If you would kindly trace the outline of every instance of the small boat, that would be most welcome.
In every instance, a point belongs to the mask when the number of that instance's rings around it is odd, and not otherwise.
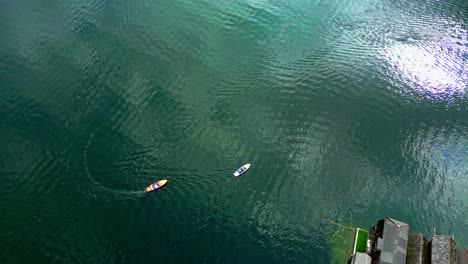
[[[159,189],[165,185],[168,181],[167,179],[163,179],[161,180],[160,180],[156,182],[155,182],[147,187],[146,188],[146,192],[151,192],[156,190]]]
[[[235,171],[233,175],[236,177],[237,177],[243,174],[250,168],[251,164],[246,164],[244,165],[237,170]]]

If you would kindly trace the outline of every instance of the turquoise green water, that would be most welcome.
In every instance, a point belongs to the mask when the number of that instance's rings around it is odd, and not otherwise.
[[[347,0],[239,1],[102,1],[37,1],[0,1],[0,178],[0,263],[291,263],[329,263],[331,248],[327,241],[331,221],[365,228],[386,215],[410,224],[412,232],[430,233],[434,226],[441,234],[454,234],[459,246],[468,246],[468,1]],[[146,195],[143,188],[162,177],[170,180],[165,189]],[[231,174],[244,163],[253,163],[247,174],[235,179]]]

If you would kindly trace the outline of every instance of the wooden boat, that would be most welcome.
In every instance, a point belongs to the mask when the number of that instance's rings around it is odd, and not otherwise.
[[[160,181],[155,182],[147,187],[146,188],[146,192],[151,192],[161,188],[162,187],[166,184],[167,184],[168,180],[166,179],[161,179],[163,180],[158,180]]]

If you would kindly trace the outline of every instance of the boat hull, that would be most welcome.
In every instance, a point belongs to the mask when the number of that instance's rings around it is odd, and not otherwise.
[[[146,192],[151,192],[159,189],[166,185],[168,181],[167,179],[165,179],[155,182],[147,187],[145,188]]]
[[[233,175],[236,177],[238,177],[242,175],[250,168],[251,164],[246,164],[244,165],[237,170],[235,171]]]

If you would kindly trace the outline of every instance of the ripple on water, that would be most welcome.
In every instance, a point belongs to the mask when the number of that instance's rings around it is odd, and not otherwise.
[[[6,121],[2,125],[6,135],[4,144],[5,148],[3,152],[4,156],[2,169],[5,170],[5,175],[11,180],[9,185],[7,182],[4,186],[6,193],[17,192],[48,194],[56,190],[58,185],[62,184],[68,177],[70,172],[67,159],[67,149],[59,149],[57,142],[61,140],[56,129],[56,119],[45,111],[45,107],[26,98],[15,95],[10,95],[0,109]],[[26,133],[30,129],[38,129],[42,132],[34,135]]]
[[[199,1],[60,1],[56,7],[64,17],[55,16],[49,4],[18,17],[25,9],[15,2],[4,4],[15,12],[4,12],[6,24],[0,31],[10,36],[1,42],[13,53],[0,62],[0,74],[8,79],[8,95],[17,91],[19,96],[3,96],[0,100],[0,114],[8,121],[0,125],[6,136],[1,143],[8,149],[0,154],[0,172],[7,182],[0,186],[0,196],[5,201],[41,194],[6,213],[8,224],[15,227],[0,244],[22,244],[21,234],[32,241],[41,238],[38,254],[56,262],[130,262],[124,257],[155,256],[162,261],[193,256],[192,262],[242,261],[271,260],[275,262],[326,262],[328,250],[323,227],[331,220],[346,220],[391,213],[413,215],[416,227],[421,228],[450,221],[462,227],[466,192],[464,126],[454,129],[438,130],[427,124],[421,125],[410,110],[419,110],[412,103],[420,99],[447,100],[464,98],[467,83],[465,12],[454,3],[435,2],[422,5],[405,1],[247,1],[227,2]],[[169,178],[169,184],[158,192],[145,195],[143,187],[161,178]],[[244,177],[232,178],[232,171],[248,161],[255,165]],[[448,112],[440,113],[438,106],[427,104],[432,119],[439,120],[447,115],[459,122]],[[9,83],[14,74],[34,71],[37,77]],[[406,128],[404,122],[414,122],[414,127]],[[43,84],[41,89],[27,82]],[[406,165],[397,164],[400,157]]]
[[[73,206],[72,208],[62,209],[61,212],[68,211],[69,215],[56,216],[63,222],[57,226],[56,219],[49,219],[48,223],[42,225],[53,225],[57,228],[46,228],[47,232],[40,235],[44,237],[41,244],[41,252],[49,259],[60,262],[86,262],[98,260],[105,262],[112,260],[122,260],[126,259],[124,246],[125,242],[119,242],[119,236],[112,232],[113,228],[117,228],[123,231],[128,230],[118,221],[113,220],[108,216],[116,213],[107,212],[107,215],[103,215],[102,211],[108,211],[108,208],[99,207],[99,210]],[[100,215],[102,218],[98,220],[90,221],[87,215],[92,214]],[[113,239],[102,239],[105,237],[113,237]],[[37,232],[44,232],[42,228]]]
[[[401,9],[401,3],[394,3],[400,7],[396,8],[390,3],[385,3],[356,6],[357,2],[350,1],[347,6],[336,7],[334,15],[329,17],[329,22],[339,38],[331,41],[335,43],[331,61],[343,63],[343,58],[349,58],[344,61],[346,68],[351,68],[355,65],[362,65],[364,61],[371,60],[377,58],[385,60],[390,65],[383,70],[388,72],[383,75],[388,75],[387,79],[397,79],[397,84],[391,86],[396,91],[400,90],[401,95],[422,96],[432,100],[452,100],[449,98],[460,97],[465,93],[465,84],[468,80],[468,75],[466,71],[466,40],[467,32],[463,27],[463,23],[456,17],[432,8],[436,7],[441,8],[440,4],[431,5],[431,10],[420,11],[421,6],[415,4],[412,9]],[[375,18],[372,23],[368,23],[368,17]],[[366,76],[356,76],[361,79]],[[418,11],[417,17],[413,14]]]
[[[418,216],[416,223],[417,227],[432,226],[436,223],[444,222],[452,224],[437,227],[441,229],[449,229],[453,231],[454,226],[463,225],[460,220],[460,217],[463,213],[463,201],[466,194],[465,190],[468,183],[463,176],[466,172],[466,157],[463,153],[462,147],[467,140],[466,136],[461,132],[462,128],[447,121],[437,127],[428,126],[427,124],[415,124],[407,132],[408,135],[407,140],[402,146],[407,166],[413,168],[410,172],[413,176],[410,180],[414,181],[413,186],[419,190],[410,197],[414,197],[413,212],[421,212],[424,216]],[[424,200],[421,200],[419,196],[422,192],[426,195]],[[417,209],[418,204],[422,209]]]

